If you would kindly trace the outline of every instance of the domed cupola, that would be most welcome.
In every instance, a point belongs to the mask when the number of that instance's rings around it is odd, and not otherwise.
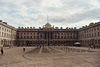
[[[51,28],[51,24],[47,22],[45,25],[45,28]]]

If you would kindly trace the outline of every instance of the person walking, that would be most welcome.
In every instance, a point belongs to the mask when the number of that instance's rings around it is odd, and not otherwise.
[[[94,50],[95,49],[95,45],[93,45]]]
[[[1,56],[4,52],[3,51],[3,47],[1,47]]]
[[[25,47],[24,45],[23,50],[25,53]]]

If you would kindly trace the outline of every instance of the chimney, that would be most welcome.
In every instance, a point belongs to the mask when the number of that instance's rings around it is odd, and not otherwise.
[[[1,20],[0,20],[1,23],[3,21]]]

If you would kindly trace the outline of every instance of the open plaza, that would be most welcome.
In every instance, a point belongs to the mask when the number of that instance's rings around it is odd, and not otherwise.
[[[4,54],[2,55],[0,55],[0,67],[100,67],[100,49],[96,48],[97,49],[93,49],[85,47],[78,47],[62,46],[45,46],[43,47],[25,47],[25,51],[23,51],[23,47],[15,47],[11,48],[7,47],[4,47]]]

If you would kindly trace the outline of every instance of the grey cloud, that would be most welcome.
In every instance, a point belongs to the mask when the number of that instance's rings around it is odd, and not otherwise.
[[[72,17],[78,17],[76,18],[80,20],[77,21],[88,19],[99,19],[100,17],[100,11],[99,13],[100,9],[92,9],[94,10],[90,10],[85,12],[81,14],[76,14]],[[76,19],[75,18],[75,20],[76,20]]]
[[[42,0],[27,0],[23,2],[24,5],[28,7],[31,7],[34,6],[32,7],[36,6],[37,6],[37,7],[41,5]]]
[[[89,9],[93,6],[90,4],[91,0],[62,0],[64,5],[65,5],[65,8],[70,9],[75,9],[76,7],[76,11],[78,7],[79,8]]]
[[[67,20],[63,17],[59,17],[55,16],[49,19],[50,22],[58,22],[58,23],[66,21]]]
[[[95,10],[91,10],[78,14],[78,13],[71,15],[67,17],[62,17],[64,16],[59,17],[55,17],[54,19],[54,17],[51,19],[50,20],[51,22],[55,22],[59,23],[63,22],[64,23],[76,23],[83,20],[90,20],[95,19],[99,20],[100,18],[100,11],[99,13],[100,9],[93,9]]]
[[[98,0],[99,1],[100,3],[100,0]]]
[[[46,11],[51,12],[54,14],[54,13],[63,14],[63,13],[67,14],[67,11],[69,11],[73,12],[74,10],[77,11],[77,9],[83,9],[83,12],[90,10],[92,7],[93,9],[93,5],[90,4],[91,1],[89,0],[85,1],[87,0],[83,1],[85,0],[62,0],[63,6],[61,7],[56,8],[58,7],[46,7]]]
[[[17,8],[18,10],[18,7],[16,3],[14,2],[15,3],[11,2],[10,2],[3,0],[5,1],[1,0],[3,1],[0,1],[0,8],[5,9],[10,9],[8,10],[12,9],[16,9]]]
[[[65,9],[66,8],[60,7],[46,7],[46,10],[49,12],[58,13],[62,13]]]

